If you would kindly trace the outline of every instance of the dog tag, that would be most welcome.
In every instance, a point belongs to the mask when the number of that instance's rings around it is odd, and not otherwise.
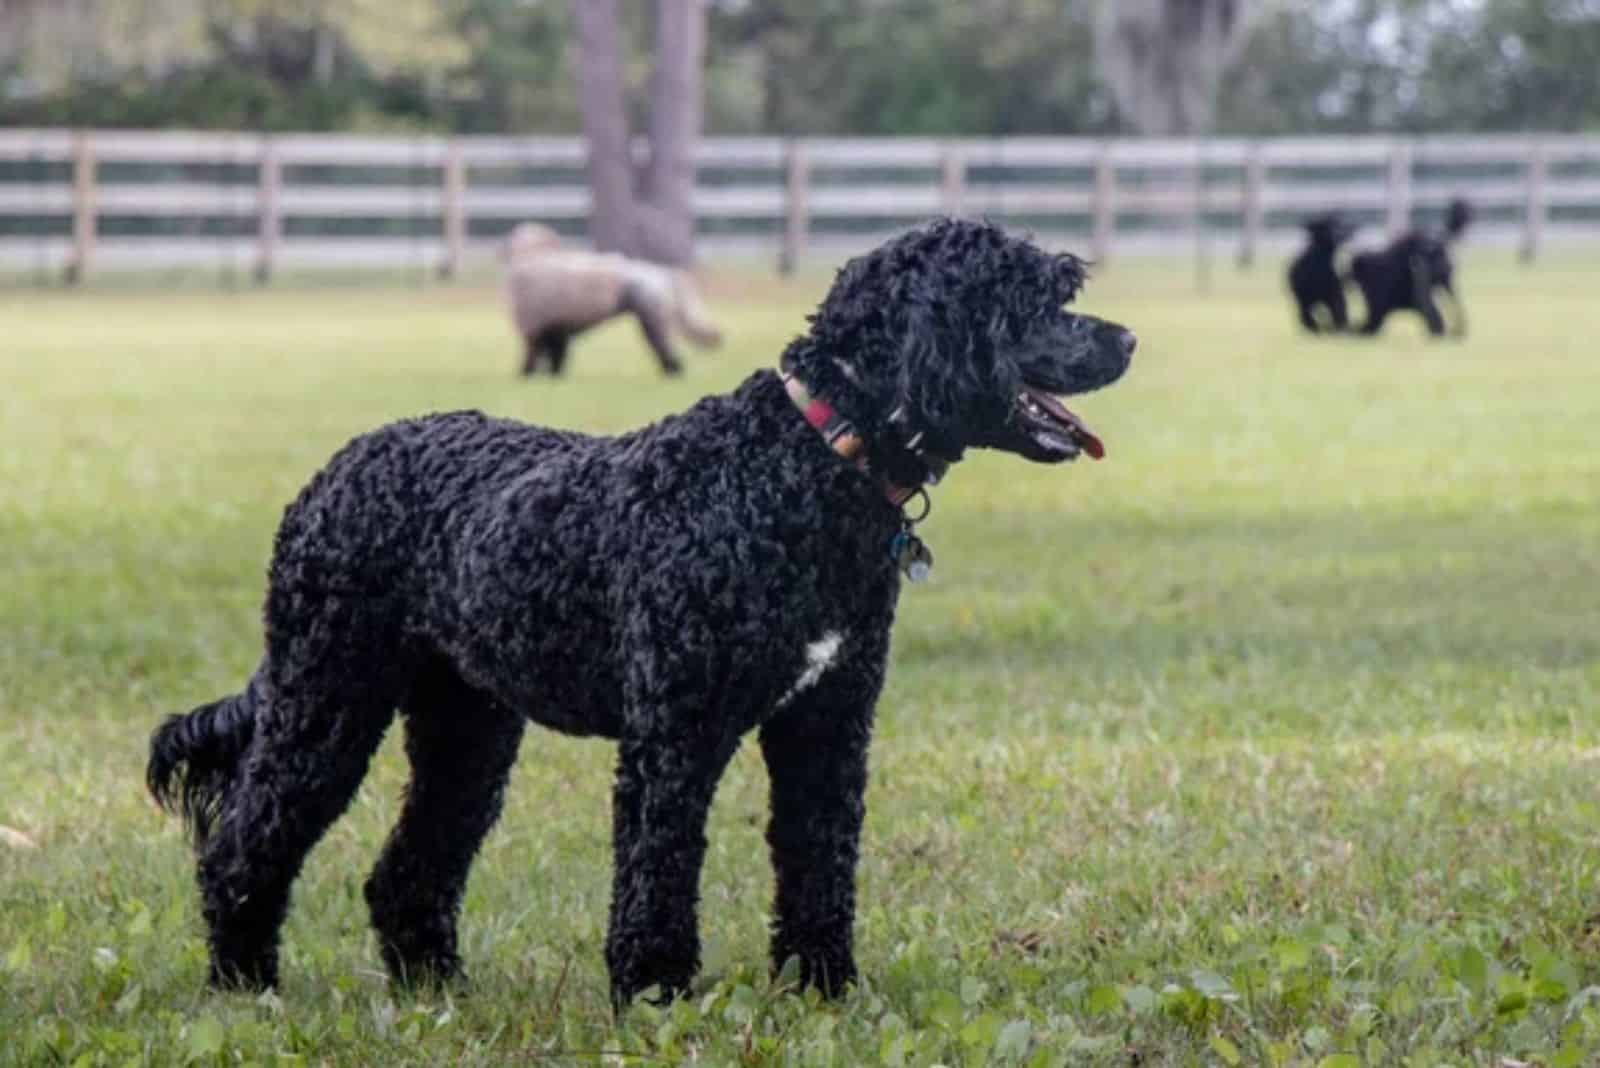
[[[931,551],[922,540],[907,530],[902,530],[895,535],[891,542],[890,551],[891,558],[911,582],[918,583],[925,581],[930,577],[933,563],[933,557]]]

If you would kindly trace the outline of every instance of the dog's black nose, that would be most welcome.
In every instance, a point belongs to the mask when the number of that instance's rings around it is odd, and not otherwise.
[[[1124,329],[1120,333],[1118,337],[1118,341],[1125,356],[1131,357],[1137,346],[1137,337],[1132,331]]]

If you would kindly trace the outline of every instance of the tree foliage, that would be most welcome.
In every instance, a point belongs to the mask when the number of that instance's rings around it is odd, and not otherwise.
[[[1214,122],[1219,78],[1243,45],[1254,0],[1101,0],[1096,21],[1096,58],[1127,122],[1141,133],[1156,135],[1195,134],[1209,132]]]
[[[1339,0],[1323,5],[1276,4],[1260,22],[1222,88],[1222,128],[1255,134],[1384,130],[1418,132],[1600,129],[1600,4],[1592,0]]]
[[[755,0],[713,22],[713,55],[725,70],[712,72],[711,128],[794,134],[825,133],[998,135],[1028,132],[1097,131],[1109,128],[1112,109],[1093,69],[1092,8],[1089,0],[979,0],[955,5],[936,0]],[[729,108],[729,94],[714,91],[736,72],[746,80],[743,109]]]
[[[283,128],[378,128],[569,133],[580,130],[572,17],[565,0],[0,0],[0,122]],[[1096,57],[1094,0],[711,0],[705,88],[706,130],[711,133],[988,135],[1137,132],[1136,109],[1118,100]],[[1577,0],[1259,0],[1261,10],[1217,91],[1216,131],[1242,135],[1355,131],[1600,129],[1600,1]],[[650,5],[632,0],[620,6],[633,125],[643,129],[651,55]],[[1117,10],[1199,0],[1118,0]]]

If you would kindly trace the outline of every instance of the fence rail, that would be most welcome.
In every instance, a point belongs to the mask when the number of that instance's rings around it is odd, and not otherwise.
[[[859,246],[933,213],[984,214],[1025,227],[1046,240],[1070,243],[1102,261],[1134,249],[1235,246],[1246,263],[1266,245],[1291,238],[1303,214],[1338,207],[1381,235],[1437,216],[1451,196],[1468,196],[1480,213],[1474,235],[1516,242],[1529,260],[1551,239],[1600,241],[1600,136],[1527,135],[1494,137],[1226,139],[1196,140],[1029,138],[977,140],[709,138],[698,147],[695,207],[705,252],[761,252],[790,267],[812,250]],[[582,140],[562,137],[422,137],[0,128],[0,264],[81,280],[97,267],[246,263],[263,279],[283,264],[420,266],[450,276],[492,253],[499,237],[519,220],[542,219],[575,236],[585,231],[590,205]]]

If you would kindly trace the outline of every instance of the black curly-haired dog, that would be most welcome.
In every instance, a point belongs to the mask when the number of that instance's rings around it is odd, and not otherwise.
[[[1289,286],[1297,304],[1300,324],[1310,333],[1320,333],[1325,331],[1342,332],[1348,329],[1348,311],[1343,281],[1334,261],[1338,248],[1356,232],[1356,224],[1336,210],[1304,219],[1302,225],[1308,236],[1308,245],[1291,264],[1288,273]]]
[[[614,437],[594,437],[460,412],[398,422],[355,439],[290,504],[277,534],[265,607],[265,657],[243,691],[168,720],[153,734],[147,780],[156,798],[185,812],[194,830],[214,985],[250,988],[276,982],[278,931],[305,855],[349,802],[398,708],[413,775],[401,815],[365,888],[383,959],[396,980],[457,974],[456,918],[469,866],[500,805],[525,721],[620,742],[614,798],[614,887],[605,953],[618,1003],[655,984],[666,995],[683,992],[699,965],[696,907],[707,813],[720,775],[746,732],[757,729],[771,780],[770,852],[777,876],[772,964],[798,957],[802,979],[833,995],[853,978],[854,881],[871,731],[901,579],[929,563],[901,506],[971,447],[1000,448],[1043,463],[1102,453],[1099,441],[1054,396],[1105,387],[1127,368],[1135,340],[1123,327],[1064,309],[1084,281],[1084,265],[977,222],[938,220],[845,265],[805,334],[788,345],[780,365],[647,428]]]
[[[1382,249],[1358,254],[1352,259],[1350,276],[1362,292],[1367,311],[1362,334],[1377,335],[1390,313],[1401,310],[1414,310],[1421,314],[1432,337],[1441,337],[1447,334],[1446,321],[1435,294],[1448,296],[1455,322],[1447,328],[1456,337],[1464,336],[1467,328],[1466,311],[1454,283],[1454,267],[1450,246],[1459,240],[1473,216],[1469,202],[1458,198],[1449,203],[1442,233],[1419,228],[1406,232]]]

